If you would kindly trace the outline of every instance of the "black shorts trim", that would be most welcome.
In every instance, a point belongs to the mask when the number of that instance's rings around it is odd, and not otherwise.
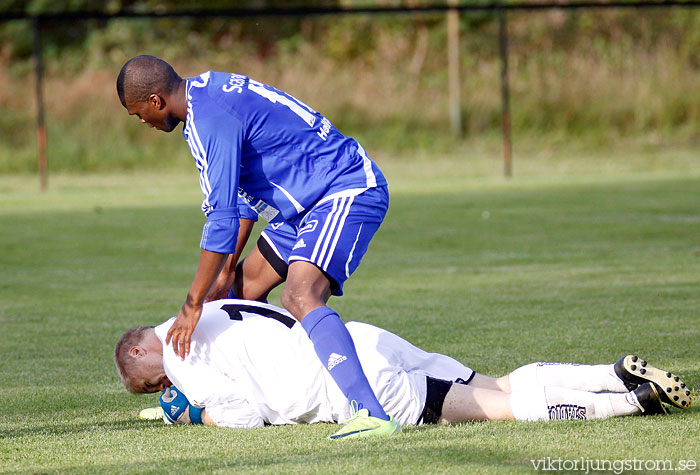
[[[472,375],[466,380],[459,378],[452,382],[426,376],[426,400],[424,409],[419,417],[418,424],[436,424],[440,419],[445,398],[453,384],[460,384],[467,385],[473,378],[476,373],[472,371]]]
[[[272,247],[261,234],[256,244],[261,254],[280,277],[286,280],[288,271],[288,264],[276,254]]]
[[[461,378],[457,378],[455,381],[455,383],[466,385],[468,385],[474,377],[475,377],[476,373],[475,371],[472,371],[472,373],[468,379],[466,380],[465,380]]]
[[[261,254],[265,259],[282,279],[286,280],[288,273],[289,264],[279,257],[267,240],[261,235],[256,244]],[[310,263],[319,268],[324,275],[329,281],[331,293],[335,295],[340,286],[337,283],[333,278],[314,263]]]
[[[426,376],[426,400],[424,409],[418,421],[418,424],[436,424],[440,418],[445,398],[453,383],[451,382],[438,379]]]

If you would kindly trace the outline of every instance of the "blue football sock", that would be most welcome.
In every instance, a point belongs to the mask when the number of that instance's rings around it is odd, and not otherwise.
[[[233,289],[229,289],[228,295],[227,298],[230,299],[235,299],[237,298],[233,291]]]
[[[325,305],[310,312],[303,319],[301,324],[308,334],[320,359],[348,400],[357,402],[359,407],[367,409],[371,416],[387,420],[389,418],[378,401],[364,373],[356,352],[352,338],[344,324],[337,313]]]

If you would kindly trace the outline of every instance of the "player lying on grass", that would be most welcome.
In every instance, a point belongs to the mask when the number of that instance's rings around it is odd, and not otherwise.
[[[126,332],[115,348],[115,364],[126,388],[135,393],[151,393],[165,390],[161,403],[169,420],[178,423],[203,423],[231,427],[256,427],[268,424],[290,424],[324,422],[346,422],[363,409],[352,408],[314,352],[313,345],[297,321],[286,310],[258,302],[229,299],[207,303],[192,338],[191,355],[184,361],[176,356],[171,345],[163,344],[174,317],[155,327],[137,327]],[[499,379],[478,374],[449,356],[423,351],[396,335],[368,324],[351,322],[346,325],[355,342],[361,363],[380,402],[401,425],[508,419],[524,420],[589,419],[667,412],[662,402],[685,409],[691,406],[690,391],[677,376],[655,368],[635,356],[624,357],[614,364],[588,365],[534,363],[521,367]],[[328,365],[342,365],[345,361],[339,357]]]

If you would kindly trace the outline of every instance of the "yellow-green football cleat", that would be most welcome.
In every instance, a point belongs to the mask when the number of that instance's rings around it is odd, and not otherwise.
[[[391,415],[388,421],[378,418],[369,416],[369,411],[366,409],[361,409],[355,413],[353,417],[347,421],[339,431],[328,437],[334,440],[346,438],[374,437],[381,436],[387,437],[401,432],[401,427]]]
[[[164,415],[162,407],[158,406],[156,407],[152,407],[141,410],[139,414],[139,419],[150,420],[162,420]]]

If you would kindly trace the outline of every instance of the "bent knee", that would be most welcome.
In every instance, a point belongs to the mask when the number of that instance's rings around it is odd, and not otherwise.
[[[502,391],[506,393],[510,393],[512,392],[510,384],[510,380],[509,375],[506,375],[499,378],[497,378],[495,382],[498,388]]]
[[[299,293],[297,292],[288,285],[285,285],[282,290],[280,297],[280,302],[284,308],[295,314],[291,311],[293,307],[297,306],[300,299]]]
[[[319,306],[314,302],[318,301],[311,294],[308,289],[295,285],[289,285],[289,281],[283,288],[280,298],[282,305],[300,321],[310,311]]]
[[[510,386],[508,376],[497,378],[491,377],[476,373],[470,382],[468,386],[474,387],[510,393]]]
[[[300,321],[310,312],[325,305],[327,300],[315,293],[312,288],[305,286],[292,284],[288,281],[282,291],[280,298],[282,305]]]

